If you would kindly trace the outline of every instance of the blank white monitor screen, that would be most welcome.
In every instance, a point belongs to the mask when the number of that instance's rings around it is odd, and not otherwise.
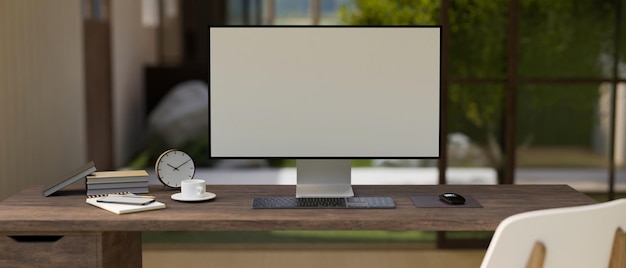
[[[346,26],[328,27],[286,27],[225,26],[209,28],[210,157],[222,158],[438,158],[440,150],[440,27],[358,27]]]

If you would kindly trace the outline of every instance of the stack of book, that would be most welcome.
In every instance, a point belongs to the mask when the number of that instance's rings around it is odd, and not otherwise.
[[[126,170],[124,171],[106,171],[94,172],[87,176],[86,175],[87,195],[91,196],[100,195],[104,195],[112,193],[149,193],[148,184],[149,179],[148,174],[145,170]]]
[[[68,173],[52,182],[44,187],[43,195],[47,197],[68,186],[84,178],[91,173],[97,171],[93,161],[90,161],[84,165]]]

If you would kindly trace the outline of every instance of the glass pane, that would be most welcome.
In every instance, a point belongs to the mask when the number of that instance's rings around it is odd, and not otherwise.
[[[321,9],[320,24],[323,25],[337,25],[342,24],[339,14],[339,10],[344,6],[347,8],[354,8],[351,0],[320,0]]]
[[[516,183],[532,183],[569,184],[576,189],[587,192],[592,191],[607,191],[607,148],[609,123],[608,112],[610,107],[609,98],[610,92],[606,85],[594,84],[570,85],[551,84],[549,85],[531,85],[520,87],[518,94],[517,127],[517,158]]]
[[[488,0],[484,1],[450,1],[449,17],[450,21],[450,40],[449,47],[450,59],[449,69],[451,78],[504,78],[506,73],[506,48],[507,14],[508,0]]]
[[[392,0],[387,1],[371,0],[355,0],[351,3],[345,0],[337,2],[348,2],[348,4],[340,7],[340,17],[343,24],[352,25],[434,25],[438,24],[439,18],[439,1],[424,0],[420,1]]]
[[[503,145],[501,137],[502,133],[502,118],[504,90],[503,86],[490,84],[480,85],[451,84],[449,89],[448,114],[448,126],[449,130],[448,141],[448,162],[449,168],[447,175],[448,183],[497,183],[496,169],[502,166],[503,161],[502,152]]]
[[[239,0],[228,0],[227,3],[227,9],[228,13],[227,20],[227,24],[232,25],[239,25],[243,24],[245,20],[244,17],[244,5],[246,4]]]
[[[612,63],[614,23],[615,13],[613,6],[613,0],[581,0],[579,1],[521,1],[520,19],[519,74],[523,77],[601,77],[608,78],[611,74]]]
[[[275,0],[275,14],[274,23],[277,25],[308,25],[312,24],[311,12],[310,5],[309,1],[299,0]]]
[[[239,0],[226,0],[227,20],[227,25],[256,25],[263,24],[263,20],[267,20],[266,15],[264,18],[264,12],[267,13],[267,11],[263,1]]]

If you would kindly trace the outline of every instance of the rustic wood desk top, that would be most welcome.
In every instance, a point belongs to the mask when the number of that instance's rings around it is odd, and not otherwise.
[[[206,190],[217,194],[217,198],[209,202],[187,203],[171,200],[170,195],[179,191],[165,189],[159,186],[151,186],[150,195],[156,196],[157,200],[166,204],[166,209],[121,215],[117,215],[85,203],[85,190],[65,190],[50,197],[41,196],[42,186],[33,186],[0,203],[0,232],[135,231],[236,231],[299,230],[414,230],[437,231],[475,231],[494,230],[505,217],[521,212],[549,208],[592,204],[596,201],[566,185],[421,185],[399,186],[395,185],[375,186],[357,185],[353,187],[357,196],[391,196],[396,204],[396,209],[251,209],[252,197],[269,196],[295,196],[295,186],[290,185],[262,186],[240,185],[208,185]],[[453,192],[474,197],[483,208],[416,208],[409,197],[424,194],[439,194],[445,192]]]

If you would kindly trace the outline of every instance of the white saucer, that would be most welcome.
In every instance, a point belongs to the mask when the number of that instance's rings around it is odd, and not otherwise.
[[[215,198],[216,196],[216,194],[209,192],[205,192],[203,196],[201,197],[194,197],[190,198],[188,197],[183,197],[182,193],[178,193],[171,195],[171,197],[173,200],[180,201],[192,202],[209,200]]]

